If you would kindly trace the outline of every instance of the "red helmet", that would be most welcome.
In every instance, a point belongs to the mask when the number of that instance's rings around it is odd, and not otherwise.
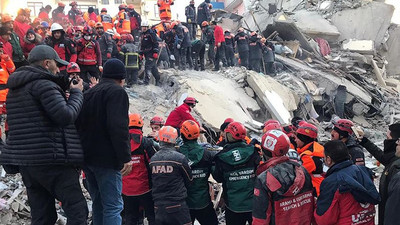
[[[280,130],[270,130],[263,135],[261,143],[261,146],[263,150],[270,151],[272,154],[272,156],[281,156],[286,155],[289,149],[290,145],[290,141],[287,135],[285,134]]]
[[[80,73],[80,68],[78,64],[74,62],[70,62],[68,65],[66,71],[67,69],[67,73]]]
[[[66,31],[66,34],[69,36],[73,36],[75,34],[75,30],[71,27],[68,27]]]
[[[69,4],[71,7],[77,5],[78,5],[76,1],[74,1]]]
[[[231,122],[227,127],[225,130],[225,133],[230,133],[234,139],[238,140],[242,140],[246,137],[247,133],[247,131],[243,124],[239,122]]]
[[[134,5],[133,4],[129,4],[128,7],[128,9],[134,9]]]
[[[134,40],[133,36],[131,34],[127,34],[122,36],[124,40],[126,40],[128,42],[133,42]]]
[[[282,130],[282,126],[278,123],[269,123],[268,125],[264,126],[263,131],[263,133],[265,133],[271,130]]]
[[[160,116],[157,116],[153,117],[150,121],[150,125],[156,125],[163,126],[165,122],[164,122],[163,118],[159,117]]]
[[[83,34],[85,34],[92,35],[93,33],[93,31],[91,27],[89,26],[85,26],[83,29]]]
[[[351,121],[347,119],[339,119],[338,121],[334,123],[334,127],[342,131],[344,131],[351,135],[352,133],[353,135],[353,131],[352,128],[354,125],[355,124]]]
[[[107,12],[107,9],[106,8],[102,8],[101,11],[102,12]]]
[[[179,24],[178,21],[173,21],[171,24],[171,28],[174,29],[176,25],[177,26]]]
[[[297,134],[301,134],[307,136],[311,138],[316,139],[318,135],[318,128],[315,126],[309,123],[305,122],[301,122],[297,130]]]
[[[183,102],[187,104],[195,104],[199,102],[193,97],[187,97]]]
[[[76,32],[78,31],[83,32],[83,27],[81,26],[75,26],[74,28]]]
[[[124,10],[128,7],[127,6],[126,4],[122,4],[120,5],[119,6],[119,10],[125,9]]]
[[[228,118],[224,120],[224,123],[229,123],[234,122],[234,119],[232,118]]]
[[[279,121],[271,119],[270,119],[266,121],[262,127],[263,129],[263,133],[265,133],[269,130],[274,129],[278,129],[277,127],[278,125],[280,130],[281,128],[281,123],[280,125]],[[278,124],[276,125],[272,125],[268,127],[270,128],[266,129],[266,127],[271,124]]]

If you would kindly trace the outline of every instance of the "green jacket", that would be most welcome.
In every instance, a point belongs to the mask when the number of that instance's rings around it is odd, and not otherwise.
[[[253,145],[248,145],[242,141],[241,142],[229,143],[224,146],[224,149],[215,156],[215,171],[213,172],[213,176],[216,181],[223,184],[224,193],[223,194],[226,205],[231,211],[239,213],[252,211],[252,207],[254,183],[256,178],[255,173],[260,161],[260,156]]]
[[[186,201],[188,205],[189,209],[202,209],[208,206],[211,202],[209,191],[208,179],[212,170],[213,162],[213,153],[210,151],[205,149],[196,142],[198,141],[187,141],[180,147],[179,151],[187,157],[190,166],[192,170],[193,180],[190,186],[188,187],[187,192],[188,195]]]
[[[11,36],[10,41],[9,41],[12,46],[13,50],[12,56],[12,60],[15,62],[21,62],[25,60],[25,59],[20,43],[18,35],[14,32],[12,32]]]

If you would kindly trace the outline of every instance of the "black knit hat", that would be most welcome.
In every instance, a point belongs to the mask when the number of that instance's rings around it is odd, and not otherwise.
[[[121,80],[126,78],[126,72],[125,65],[118,59],[114,59],[116,58],[107,60],[105,64],[104,63],[103,75],[102,77],[104,78],[108,78],[112,79]]]
[[[391,137],[394,139],[399,139],[400,137],[400,123],[394,123],[396,124],[391,124],[389,127]]]

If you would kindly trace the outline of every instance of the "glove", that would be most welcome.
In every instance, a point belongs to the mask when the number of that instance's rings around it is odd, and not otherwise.
[[[153,53],[153,58],[156,59],[158,58],[158,54],[157,53]]]
[[[218,43],[217,46],[220,47],[221,47],[221,43]]]
[[[177,44],[177,49],[180,49],[181,47],[181,45],[179,44]]]
[[[174,55],[170,55],[170,60],[175,61],[175,56]]]
[[[111,57],[111,53],[107,53],[107,59],[110,59]]]
[[[188,19],[188,23],[192,23],[191,19]]]
[[[2,60],[6,61],[10,61],[11,60],[9,56],[6,54],[2,54],[1,57]]]
[[[103,72],[103,68],[104,67],[100,66],[98,68],[101,73]]]

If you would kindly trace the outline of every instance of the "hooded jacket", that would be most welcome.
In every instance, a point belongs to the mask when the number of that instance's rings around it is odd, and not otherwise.
[[[185,155],[189,162],[189,166],[190,166],[192,170],[193,180],[191,184],[187,189],[188,195],[186,201],[188,205],[189,209],[202,209],[208,206],[211,202],[209,191],[208,179],[211,173],[213,164],[213,158],[215,155],[210,151],[199,145],[196,140],[186,140],[182,146],[180,146],[179,152]]]
[[[263,164],[264,170],[257,177],[254,190],[253,213],[253,225],[284,225],[288,224],[295,225],[311,224],[313,219],[314,203],[313,187],[311,182],[311,178],[307,171],[299,164],[290,160],[286,155],[281,157],[273,157]]]
[[[195,120],[191,114],[190,115],[191,109],[191,107],[185,103],[183,103],[183,104],[175,108],[169,115],[165,123],[165,126],[171,126],[175,128],[180,129],[181,126],[184,121],[188,120],[192,120],[194,121],[200,126],[196,119]]]
[[[215,157],[215,170],[213,173],[213,178],[218,182],[222,183],[224,191],[223,194],[226,205],[230,210],[237,213],[250,212],[252,211],[253,192],[256,175],[255,176],[256,169],[260,161],[260,156],[254,146],[248,145],[243,141],[238,141],[240,142],[229,143],[225,145],[223,150],[218,153]]]
[[[80,141],[74,123],[81,109],[83,100],[82,92],[78,89],[71,89],[69,98],[67,99],[64,91],[70,83],[62,77],[53,75],[43,68],[36,66],[26,66],[20,68],[9,77],[8,82],[9,91],[6,104],[7,106],[9,132],[5,147],[1,152],[0,159],[0,164],[10,165],[31,166],[48,165],[83,164],[83,153]]]
[[[351,159],[334,164],[327,172],[326,177],[322,183],[315,213],[315,219],[317,224],[330,225],[338,225],[359,224],[374,225],[375,209],[374,205],[380,203],[380,196],[366,167],[354,165]]]
[[[396,146],[396,140],[384,140],[384,152],[380,149],[368,139],[364,137],[360,143],[361,147],[362,146],[370,153],[381,163],[385,166],[385,168],[381,176],[379,184],[379,191],[381,199],[378,209],[379,210],[378,217],[378,225],[391,224],[386,222],[386,207],[389,195],[389,185],[391,181],[393,176],[394,176],[400,172],[400,162],[399,158],[395,156]]]

